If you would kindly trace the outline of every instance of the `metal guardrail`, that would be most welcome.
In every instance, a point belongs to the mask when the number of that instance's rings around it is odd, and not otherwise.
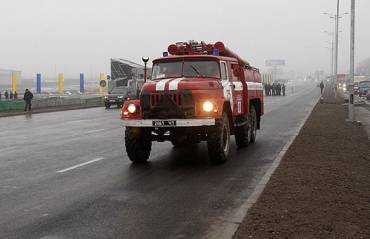
[[[16,111],[23,110],[25,106],[25,104],[23,100],[11,100],[13,101],[7,100],[0,100],[0,112],[9,111]]]
[[[35,98],[32,102],[32,108],[35,109],[56,108],[61,107],[77,107],[102,106],[104,105],[104,101],[103,97],[93,97],[85,98],[87,97],[79,98],[50,97],[48,98]],[[24,100],[0,100],[0,112],[18,111],[24,110],[25,104]]]

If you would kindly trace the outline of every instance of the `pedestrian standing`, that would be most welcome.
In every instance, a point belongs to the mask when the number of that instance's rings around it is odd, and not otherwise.
[[[265,84],[264,82],[263,86],[264,86],[265,94],[267,97],[268,93],[268,84]]]
[[[26,88],[24,95],[24,100],[26,104],[25,105],[25,110],[23,111],[31,111],[32,102],[33,96],[32,92],[27,89]]]
[[[17,100],[18,98],[18,94],[16,90],[14,93],[14,99]]]
[[[321,81],[320,85],[321,93],[322,95],[324,87],[324,83]]]
[[[272,84],[269,84],[269,96],[272,96],[273,92],[273,88]]]
[[[0,101],[2,97],[1,89],[0,92]]]
[[[9,96],[10,100],[13,100],[13,97],[14,95],[12,91],[11,90]]]
[[[4,94],[5,99],[8,100],[9,98],[9,94],[7,90],[6,90]]]
[[[283,95],[282,94],[282,86],[280,82],[278,85],[279,96]]]
[[[286,94],[286,89],[285,84],[282,84],[282,91],[284,97]]]

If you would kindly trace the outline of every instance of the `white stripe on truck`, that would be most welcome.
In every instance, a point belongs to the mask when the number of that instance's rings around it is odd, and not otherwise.
[[[169,90],[172,91],[177,90],[178,88],[179,83],[185,78],[177,78],[175,79],[169,83]]]
[[[262,83],[254,82],[247,82],[248,91],[249,90],[263,90],[263,86]]]
[[[173,79],[162,79],[164,80],[160,80],[156,85],[156,91],[164,91],[165,89],[166,83],[171,80]]]

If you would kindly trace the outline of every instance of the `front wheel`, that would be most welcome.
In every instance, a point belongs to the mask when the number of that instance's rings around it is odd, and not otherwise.
[[[217,123],[215,127],[211,129],[207,136],[207,142],[208,152],[209,158],[212,163],[219,164],[226,162],[228,160],[230,148],[230,129],[229,120],[227,115],[224,111],[221,121]]]
[[[126,127],[125,134],[125,141],[126,151],[129,158],[132,162],[138,163],[142,163],[147,162],[148,159],[150,155],[152,143],[151,140],[151,134],[150,130],[144,128]]]

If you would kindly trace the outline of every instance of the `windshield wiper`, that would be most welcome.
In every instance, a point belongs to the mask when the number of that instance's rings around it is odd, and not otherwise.
[[[198,75],[200,77],[204,78],[204,77],[200,72],[195,66],[191,64],[190,66]]]

